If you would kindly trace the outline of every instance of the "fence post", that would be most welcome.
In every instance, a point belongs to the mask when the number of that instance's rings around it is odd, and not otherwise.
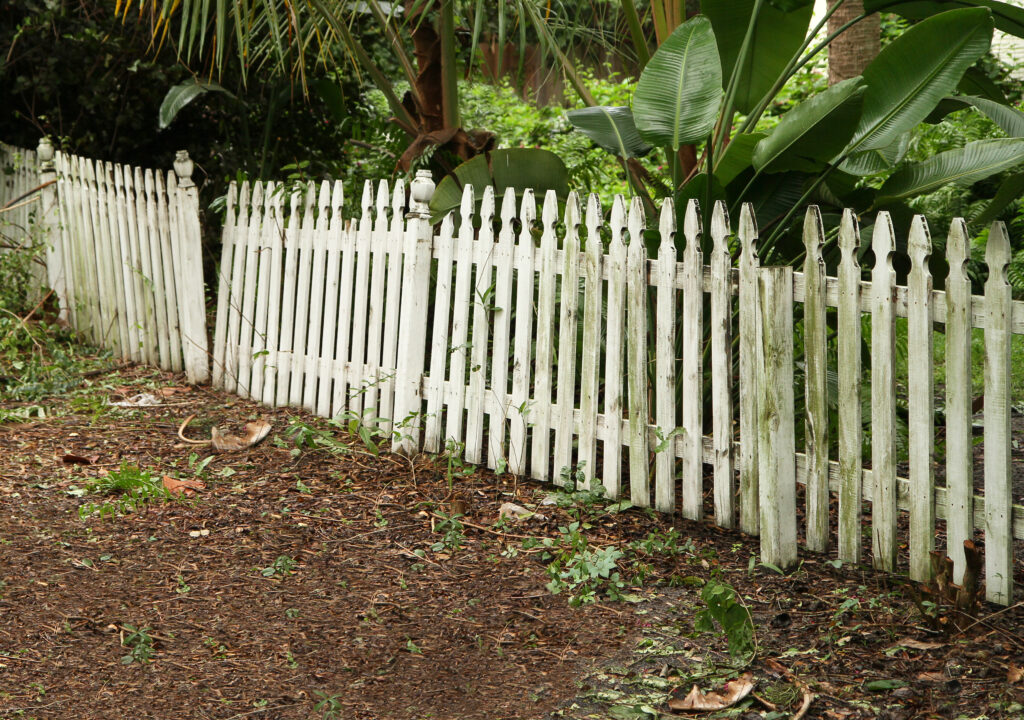
[[[177,200],[180,267],[174,269],[177,280],[179,311],[182,324],[181,333],[186,375],[189,383],[195,384],[208,382],[210,375],[205,317],[205,291],[201,253],[201,232],[199,218],[198,190],[191,178],[194,166],[186,150],[178,150],[174,162],[174,170],[177,177]]]
[[[761,268],[757,274],[757,292],[759,317],[756,370],[757,416],[761,551],[763,561],[785,570],[797,562],[796,524],[795,421],[793,385],[793,271],[790,266]]]
[[[394,420],[396,429],[393,450],[405,455],[411,455],[419,449],[422,402],[422,378],[424,369],[427,325],[425,315],[429,302],[431,247],[433,235],[429,206],[435,187],[429,171],[420,169],[410,187],[410,209],[406,217],[406,224],[399,326],[398,358],[395,382]]]
[[[37,222],[45,248],[45,252],[48,284],[59,302],[59,321],[63,324],[68,321],[68,313],[62,241],[57,190],[57,175],[54,163],[54,149],[49,137],[44,136],[40,141],[37,148],[37,157],[39,164],[39,178],[41,189],[41,201],[40,212]]]

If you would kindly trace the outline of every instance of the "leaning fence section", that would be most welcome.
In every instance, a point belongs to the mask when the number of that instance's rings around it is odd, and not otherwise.
[[[209,375],[197,192],[191,178],[192,162],[180,153],[175,170],[167,173],[100,161],[58,152],[54,158],[59,216],[59,256],[55,260],[64,275],[51,283],[60,286],[69,323],[96,346],[107,348],[126,361],[143,362],[169,370],[186,372],[190,382],[204,382]]]
[[[617,198],[609,210],[571,194],[562,204],[550,193],[538,205],[532,194],[463,191],[461,207],[434,226],[427,206],[433,183],[420,177],[407,189],[367,185],[354,218],[345,220],[340,185],[287,187],[258,183],[230,189],[220,272],[214,363],[214,384],[272,405],[302,406],[325,416],[348,414],[393,434],[398,449],[461,452],[468,461],[558,484],[601,485],[610,496],[761,535],[763,560],[783,567],[796,561],[798,531],[808,549],[859,562],[864,527],[871,528],[871,562],[881,570],[896,571],[900,543],[908,545],[909,573],[927,579],[939,520],[945,520],[946,548],[962,578],[965,541],[984,533],[988,598],[1006,605],[1012,598],[1015,539],[1024,539],[1024,510],[1010,483],[1010,340],[1024,329],[1024,304],[1012,300],[1005,272],[1009,254],[1004,228],[997,224],[988,235],[986,293],[972,297],[965,269],[969,244],[963,222],[954,223],[946,245],[951,272],[943,291],[933,291],[928,262],[932,244],[923,218],[916,219],[908,241],[911,269],[905,285],[898,285],[892,264],[896,236],[885,212],[873,226],[874,265],[866,281],[858,264],[860,229],[847,211],[838,231],[836,277],[827,276],[822,256],[826,233],[815,208],[805,222],[806,260],[801,268],[760,268],[754,213],[744,207],[735,235],[723,204],[716,205],[707,229],[693,201],[678,215],[670,200],[651,218],[640,201]],[[971,328],[985,330],[984,479],[973,481]],[[945,326],[946,360],[943,485],[935,482],[936,444],[932,342],[934,325]],[[908,369],[897,387],[897,318],[906,318]],[[898,454],[899,422],[907,425],[906,455]],[[870,316],[870,337],[862,338],[863,316]],[[862,360],[862,340],[869,340],[870,356]],[[865,425],[870,425],[869,451],[864,453]]]
[[[39,299],[46,284],[46,238],[39,226],[40,217],[38,188],[40,184],[39,167],[36,151],[0,143],[0,253],[27,252],[29,278],[28,299],[34,302]]]

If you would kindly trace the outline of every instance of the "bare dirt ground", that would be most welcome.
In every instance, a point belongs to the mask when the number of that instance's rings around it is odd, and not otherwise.
[[[811,718],[1024,718],[1024,607],[983,606],[974,620],[955,619],[937,631],[915,605],[904,582],[811,556],[795,572],[782,576],[757,563],[758,539],[636,509],[625,510],[562,493],[554,505],[539,505],[553,488],[464,469],[441,458],[376,455],[359,441],[297,410],[273,411],[206,388],[184,389],[181,378],[140,367],[96,374],[80,389],[44,402],[48,417],[0,423],[0,718],[331,718],[417,720],[429,718],[610,718],[631,720],[674,716],[667,701],[687,694],[693,685],[712,691],[748,672],[755,685],[752,695],[727,710],[677,714],[684,717]],[[190,497],[152,500],[135,510],[104,517],[79,513],[83,504],[115,502],[117,497],[83,493],[93,481],[123,474],[122,463],[150,474],[203,483]],[[721,635],[694,631],[703,586],[711,577],[734,586],[756,626],[756,656],[734,661]],[[596,602],[570,606],[571,588],[554,595],[547,588],[550,562],[614,547],[624,553],[617,561],[623,599],[609,599],[604,578],[594,580]],[[236,428],[261,415],[274,424],[270,437],[250,450],[216,454],[178,439],[178,424],[193,413],[187,436],[206,438],[213,423]],[[496,525],[500,505],[509,501],[539,511],[546,517]],[[112,409],[104,402],[161,390],[162,406]],[[454,507],[448,479],[455,486],[456,523],[445,522]],[[1024,567],[1018,554],[1018,581],[1024,584]],[[574,521],[582,541],[569,541]]]

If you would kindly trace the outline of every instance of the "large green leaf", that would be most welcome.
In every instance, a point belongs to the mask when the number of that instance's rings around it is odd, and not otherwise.
[[[722,96],[721,66],[711,22],[699,15],[678,26],[653,55],[641,74],[633,99],[633,113],[637,129],[644,140],[653,145],[677,150],[681,146],[705,140],[714,126]]]
[[[554,190],[561,202],[569,193],[569,176],[563,161],[555,154],[547,150],[527,148],[497,149],[475,157],[461,164],[438,184],[430,203],[432,218],[436,222],[449,212],[460,207],[463,188],[466,184],[474,186],[477,205],[481,201],[485,186],[493,185],[496,197],[500,198],[508,187],[512,187],[520,199],[525,189],[532,188],[539,199],[549,190]]]
[[[732,138],[716,164],[714,174],[723,186],[729,185],[732,181],[752,167],[751,160],[757,144],[765,137],[765,132],[739,134]]]
[[[968,97],[961,98],[967,103],[977,108],[1003,130],[1009,137],[1024,137],[1024,113],[1010,106],[980,97]]]
[[[850,146],[851,150],[862,151],[885,147],[926,118],[943,97],[953,92],[967,68],[987,52],[991,41],[993,22],[990,12],[983,8],[969,8],[946,12],[929,18],[909,29],[884,48],[862,74],[869,85],[864,97],[864,110]]]
[[[162,102],[158,114],[159,129],[166,129],[182,109],[196,98],[211,92],[224,94],[232,98],[236,98],[233,94],[217,83],[200,81],[188,80],[169,89]]]
[[[635,125],[632,112],[628,107],[595,106],[581,109],[567,111],[566,116],[573,125],[604,149],[620,157],[640,157],[647,154],[652,149],[640,136]]]
[[[989,203],[982,208],[977,214],[970,218],[970,222],[985,226],[999,218],[1010,204],[1019,199],[1024,190],[1024,173],[1017,173],[1007,177]]]
[[[1024,37],[1024,9],[1008,3],[995,0],[909,0],[905,2],[890,0],[864,0],[865,11],[869,13],[876,11],[894,13],[913,20],[920,20],[943,12],[953,8],[988,8],[991,12],[997,29],[1018,37]]]
[[[911,133],[907,132],[898,137],[895,142],[886,147],[853,153],[839,166],[842,171],[857,176],[865,176],[874,175],[892,170],[904,157],[909,147]]]
[[[770,134],[759,143],[752,157],[752,163],[758,171],[778,172],[792,170],[814,172],[836,156],[848,143],[860,119],[865,88],[862,77],[856,77],[841,82],[801,103],[787,112]]]
[[[968,185],[1024,162],[1024,138],[985,140],[969,143],[962,148],[940,153],[923,162],[911,164],[899,170],[887,179],[879,193],[881,199],[902,199],[933,192],[949,184]]]
[[[773,85],[803,42],[808,32],[813,10],[813,3],[797,6],[787,12],[764,2],[759,13],[739,78],[733,103],[735,110],[746,113],[752,110]],[[721,57],[723,77],[727,83],[733,73],[756,0],[701,0],[701,10],[711,20]]]

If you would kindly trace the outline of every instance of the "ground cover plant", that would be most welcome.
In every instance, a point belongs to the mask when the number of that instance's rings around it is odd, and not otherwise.
[[[757,541],[701,523],[682,522],[570,485],[561,490],[462,466],[457,447],[436,458],[391,456],[381,437],[365,443],[344,418],[332,423],[292,410],[269,410],[230,395],[183,386],[181,378],[145,368],[113,368],[27,402],[5,395],[0,479],[0,717],[169,717],[182,713],[211,718],[632,718],[697,717],[682,708],[694,684],[704,699],[753,682],[753,690],[733,707],[699,714],[704,717],[783,718],[809,707],[805,718],[1014,718],[1024,711],[1023,607],[985,608],[967,621],[938,603],[921,604],[901,581],[808,556],[795,572],[785,576],[759,561]],[[193,414],[187,438],[205,437],[213,424],[237,425],[261,415],[275,423],[268,440],[247,451],[218,453],[180,441],[181,418]],[[81,509],[167,477],[203,483],[190,497],[155,492],[147,501],[101,513]],[[120,408],[107,403],[145,390],[163,398],[158,407]],[[500,510],[508,502],[528,511],[522,520]]]

